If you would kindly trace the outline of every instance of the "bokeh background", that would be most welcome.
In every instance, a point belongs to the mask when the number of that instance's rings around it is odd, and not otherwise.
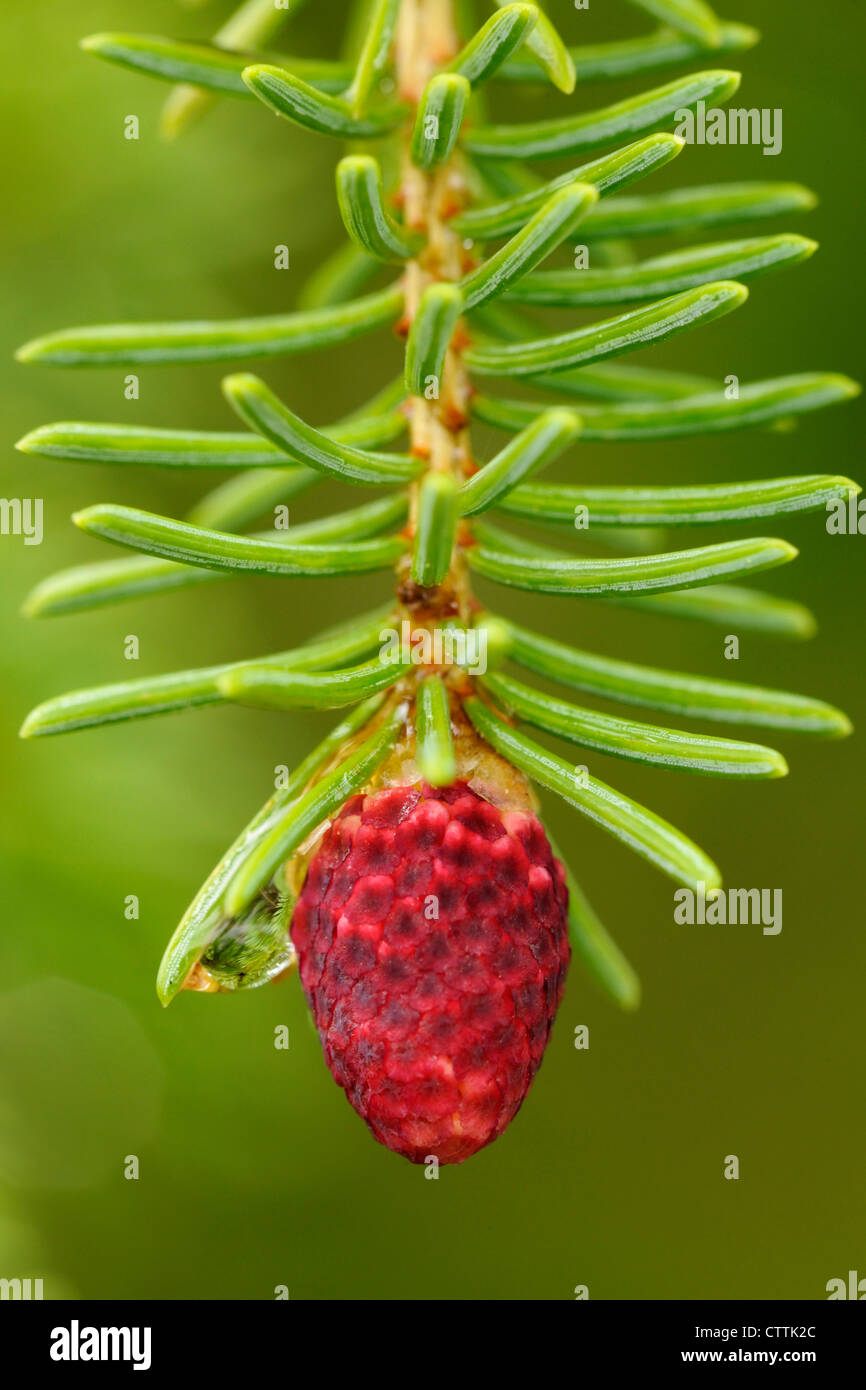
[[[506,1138],[435,1182],[374,1144],[328,1075],[296,981],[235,997],[184,996],[164,1012],[152,985],[163,944],[202,878],[269,791],[275,763],[293,764],[329,726],[328,717],[216,709],[24,744],[15,735],[27,708],[61,690],[281,649],[379,599],[382,579],[298,583],[248,579],[76,616],[28,623],[18,615],[23,595],[50,570],[110,554],[68,523],[75,508],[106,499],[179,515],[197,494],[195,479],[141,469],[109,470],[16,456],[12,441],[42,421],[80,418],[232,429],[215,367],[143,369],[139,402],[124,401],[122,370],[79,372],[14,365],[16,344],[72,323],[268,312],[292,304],[305,277],[341,236],[332,190],[333,148],[250,105],[227,101],[173,147],[157,138],[164,86],[101,64],[77,50],[79,36],[109,28],[206,37],[231,8],[221,1],[192,9],[167,0],[3,0],[0,99],[6,166],[0,371],[3,375],[2,494],[45,498],[45,544],[0,539],[3,917],[0,948],[0,1275],[44,1277],[46,1297],[269,1298],[281,1283],[298,1299],[570,1299],[579,1283],[595,1298],[824,1298],[827,1279],[866,1268],[863,1077],[863,745],[780,742],[792,765],[788,781],[729,785],[593,759],[593,769],[682,826],[724,866],[729,885],[784,888],[784,931],[771,938],[755,927],[675,927],[670,884],[553,800],[545,814],[593,900],[642,975],[644,1005],[624,1017],[574,968],[550,1051],[529,1100]],[[654,352],[651,362],[747,380],[817,367],[862,375],[862,218],[856,196],[861,160],[862,11],[854,0],[745,0],[728,14],[762,29],[764,43],[742,58],[742,104],[784,109],[784,152],[771,161],[757,148],[688,149],[653,185],[741,178],[802,180],[821,194],[819,209],[791,225],[819,239],[822,252],[800,270],[756,283],[748,306],[718,324]],[[828,537],[819,514],[770,526],[800,547],[800,561],[767,577],[766,587],[812,604],[821,629],[805,646],[743,633],[738,665],[723,660],[723,631],[574,601],[508,595],[507,609],[554,635],[603,652],[822,695],[863,719],[864,536]],[[829,470],[862,477],[860,405],[806,417],[796,431],[628,447],[582,446],[580,477],[623,481],[723,480]],[[383,335],[331,354],[263,365],[266,379],[317,423],[353,409],[398,369],[398,346]],[[552,0],[548,8],[571,43],[646,31],[647,18],[624,2]],[[348,6],[320,0],[302,10],[286,49],[331,55]],[[497,108],[508,118],[562,111],[562,99],[506,89]],[[298,520],[344,498],[326,489],[293,506]],[[578,103],[607,102],[639,85],[578,90]],[[275,244],[291,246],[291,272],[273,269]],[[125,115],[140,116],[140,141],[121,138]],[[726,1154],[740,1156],[740,1181],[723,1180]],[[137,665],[122,658],[127,634],[141,641]],[[590,1050],[573,1048],[576,1025],[589,1025]],[[277,1025],[290,1027],[288,1053],[272,1046]],[[140,897],[140,919],[123,916],[127,895]],[[127,1155],[139,1157],[139,1180],[123,1177]]]

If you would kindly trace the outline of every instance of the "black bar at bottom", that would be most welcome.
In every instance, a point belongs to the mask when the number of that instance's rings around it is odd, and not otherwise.
[[[484,1323],[478,1324],[477,1303],[450,1304],[446,1323],[425,1304],[340,1302],[316,1306],[297,1302],[0,1301],[0,1335],[5,1354],[13,1347],[21,1373],[94,1376],[107,1367],[113,1374],[156,1374],[188,1368],[203,1376],[214,1370],[221,1378],[276,1363],[288,1370],[294,1355],[310,1338],[332,1379],[342,1356],[356,1375],[364,1365],[374,1374],[384,1355],[391,1369],[416,1367],[419,1347],[436,1362],[432,1336],[442,1354],[459,1334],[463,1315],[467,1318],[458,1361],[466,1373],[474,1344],[490,1370],[513,1353],[518,1338],[523,1355],[545,1357],[535,1368],[545,1379],[552,1369],[537,1335],[560,1329],[567,1339],[557,1345],[571,1371],[669,1370],[674,1367],[808,1366],[825,1376],[842,1369],[863,1376],[864,1311],[837,1301],[579,1302],[544,1315],[538,1302],[522,1303],[519,1315],[510,1314],[497,1343],[497,1303],[484,1304]]]

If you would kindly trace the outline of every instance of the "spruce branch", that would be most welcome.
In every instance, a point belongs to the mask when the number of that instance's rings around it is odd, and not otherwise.
[[[851,730],[844,713],[816,698],[641,665],[577,649],[486,612],[471,589],[474,576],[543,594],[563,594],[624,607],[780,637],[809,637],[815,621],[800,603],[727,582],[792,560],[797,552],[783,539],[742,539],[670,549],[659,530],[818,511],[855,495],[857,484],[835,473],[681,485],[586,486],[579,471],[583,446],[764,429],[780,449],[793,421],[854,396],[859,387],[837,372],[813,371],[745,383],[732,399],[716,379],[628,358],[700,326],[710,342],[715,321],[762,292],[762,276],[808,260],[817,243],[793,231],[753,232],[755,222],[808,212],[816,197],[801,185],[760,181],[653,189],[653,175],[674,160],[688,178],[685,142],[671,130],[676,113],[728,101],[741,80],[723,61],[758,41],[754,29],[718,19],[704,0],[631,0],[661,27],[628,41],[568,47],[537,3],[495,3],[474,34],[451,0],[372,0],[352,59],[297,59],[269,47],[286,17],[267,0],[246,0],[210,42],[103,32],[82,41],[88,53],[173,85],[163,123],[175,135],[223,96],[248,101],[311,134],[350,143],[335,159],[336,205],[349,241],[314,274],[295,308],[248,319],[100,325],[47,333],[18,350],[21,362],[57,367],[229,363],[222,389],[245,431],[195,430],[67,421],[34,427],[17,446],[35,459],[231,472],[180,520],[113,504],[90,505],[72,518],[81,529],[139,553],[46,576],[25,602],[30,616],[57,616],[251,572],[286,579],[389,570],[395,593],[383,607],[281,653],[60,695],[31,712],[21,734],[36,737],[230,701],[281,711],[356,706],[271,798],[225,854],[181,921],[160,968],[158,993],[165,1004],[183,987],[209,991],[261,983],[288,970],[291,893],[315,837],[353,794],[370,789],[397,754],[434,788],[464,777],[467,739],[476,759],[496,758],[560,797],[679,883],[718,885],[719,871],[703,851],[651,811],[528,738],[516,725],[626,760],[733,778],[781,778],[788,764],[774,748],[599,713],[518,681],[511,666],[584,694],[682,717],[834,739]],[[296,356],[391,330],[406,342],[403,375],[343,421],[316,427],[243,366],[251,359]],[[624,1009],[637,1005],[639,982],[567,870],[573,948],[591,974]],[[293,526],[286,534],[250,529],[266,512],[325,480],[391,490],[367,503]],[[497,82],[576,94],[555,118],[498,125],[485,117],[484,90]],[[583,86],[693,64],[698,68],[606,104],[584,98]],[[456,632],[484,639],[488,669],[437,652]],[[591,265],[562,270],[547,261],[575,232],[590,245]],[[622,552],[601,560],[576,551],[574,516],[581,509],[595,538]],[[560,544],[547,545],[497,525],[496,515],[558,528]],[[612,311],[554,333],[536,309]],[[487,460],[477,457],[471,430],[477,420],[509,436]],[[385,636],[405,627],[428,643],[387,658]],[[640,258],[635,245],[648,236],[676,238],[671,249]],[[559,458],[567,482],[534,480]],[[558,157],[572,166],[550,179],[543,166]],[[707,231],[744,225],[721,241]]]

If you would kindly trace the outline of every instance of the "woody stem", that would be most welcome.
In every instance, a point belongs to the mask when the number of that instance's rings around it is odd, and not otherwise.
[[[465,252],[460,238],[447,220],[466,202],[468,189],[458,154],[427,172],[411,163],[408,135],[403,148],[401,188],[405,222],[423,234],[423,250],[407,264],[405,286],[405,326],[411,326],[423,291],[432,283],[460,280],[464,272]],[[459,323],[445,360],[440,381],[431,383],[430,395],[411,397],[409,405],[411,452],[427,461],[428,471],[450,473],[460,482],[471,468],[467,410],[470,386],[461,355],[462,327]],[[437,65],[452,58],[460,48],[451,0],[402,0],[395,41],[397,79],[400,96],[416,105]],[[455,545],[448,576],[436,590],[417,591],[404,572],[397,592],[408,612],[421,622],[434,623],[446,617],[468,620],[470,603],[467,571],[459,543]],[[411,486],[410,523],[414,527],[420,481]]]

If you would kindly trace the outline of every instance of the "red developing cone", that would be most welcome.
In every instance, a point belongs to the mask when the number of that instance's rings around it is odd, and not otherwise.
[[[414,1162],[459,1163],[498,1137],[516,1115],[541,1062],[562,992],[570,956],[567,929],[567,890],[562,865],[554,858],[541,822],[531,811],[499,809],[461,781],[437,790],[424,783],[389,787],[351,798],[320,841],[295,909],[291,929],[304,988],[331,1071],[379,1142]]]

